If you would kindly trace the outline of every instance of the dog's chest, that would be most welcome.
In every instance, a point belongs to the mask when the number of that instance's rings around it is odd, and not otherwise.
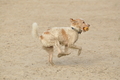
[[[78,39],[79,35],[78,37],[78,33],[74,32],[71,32],[69,35],[69,42],[70,44],[74,44]]]

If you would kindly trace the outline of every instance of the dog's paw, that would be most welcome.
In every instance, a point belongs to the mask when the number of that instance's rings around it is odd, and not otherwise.
[[[59,53],[58,55],[58,59],[59,58],[63,56],[65,56],[65,54],[63,53]]]
[[[70,54],[72,53],[65,53],[67,54],[63,53],[59,53],[58,55],[58,59],[59,58],[63,56],[65,56]]]

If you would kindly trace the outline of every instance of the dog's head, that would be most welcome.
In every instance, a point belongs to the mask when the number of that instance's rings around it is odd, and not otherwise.
[[[71,18],[70,17],[71,25],[71,26],[77,29],[77,30],[81,30],[85,32],[89,30],[89,27],[90,25],[86,23],[85,22],[83,19],[75,19],[75,20]]]

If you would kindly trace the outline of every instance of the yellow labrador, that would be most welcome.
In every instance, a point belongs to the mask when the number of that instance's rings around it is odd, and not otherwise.
[[[37,36],[39,38],[43,45],[43,49],[47,51],[49,54],[49,61],[51,65],[54,65],[53,60],[53,53],[54,45],[57,49],[59,54],[58,53],[58,57],[60,57],[65,56],[71,54],[69,53],[68,52],[68,48],[78,49],[78,55],[80,55],[82,48],[75,45],[74,44],[78,39],[79,34],[83,31],[84,31],[84,32],[89,30],[89,27],[90,25],[86,23],[85,22],[83,19],[71,19],[73,18],[70,19],[71,25],[70,27],[54,27],[50,29],[49,29],[42,33],[43,34],[39,36],[37,31],[37,27],[38,27],[37,23],[33,23],[32,28],[32,34],[33,36]],[[64,52],[62,51],[60,45],[66,46],[65,47]]]

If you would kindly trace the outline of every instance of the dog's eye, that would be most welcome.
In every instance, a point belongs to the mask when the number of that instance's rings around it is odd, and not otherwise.
[[[84,20],[83,23],[85,23]]]

